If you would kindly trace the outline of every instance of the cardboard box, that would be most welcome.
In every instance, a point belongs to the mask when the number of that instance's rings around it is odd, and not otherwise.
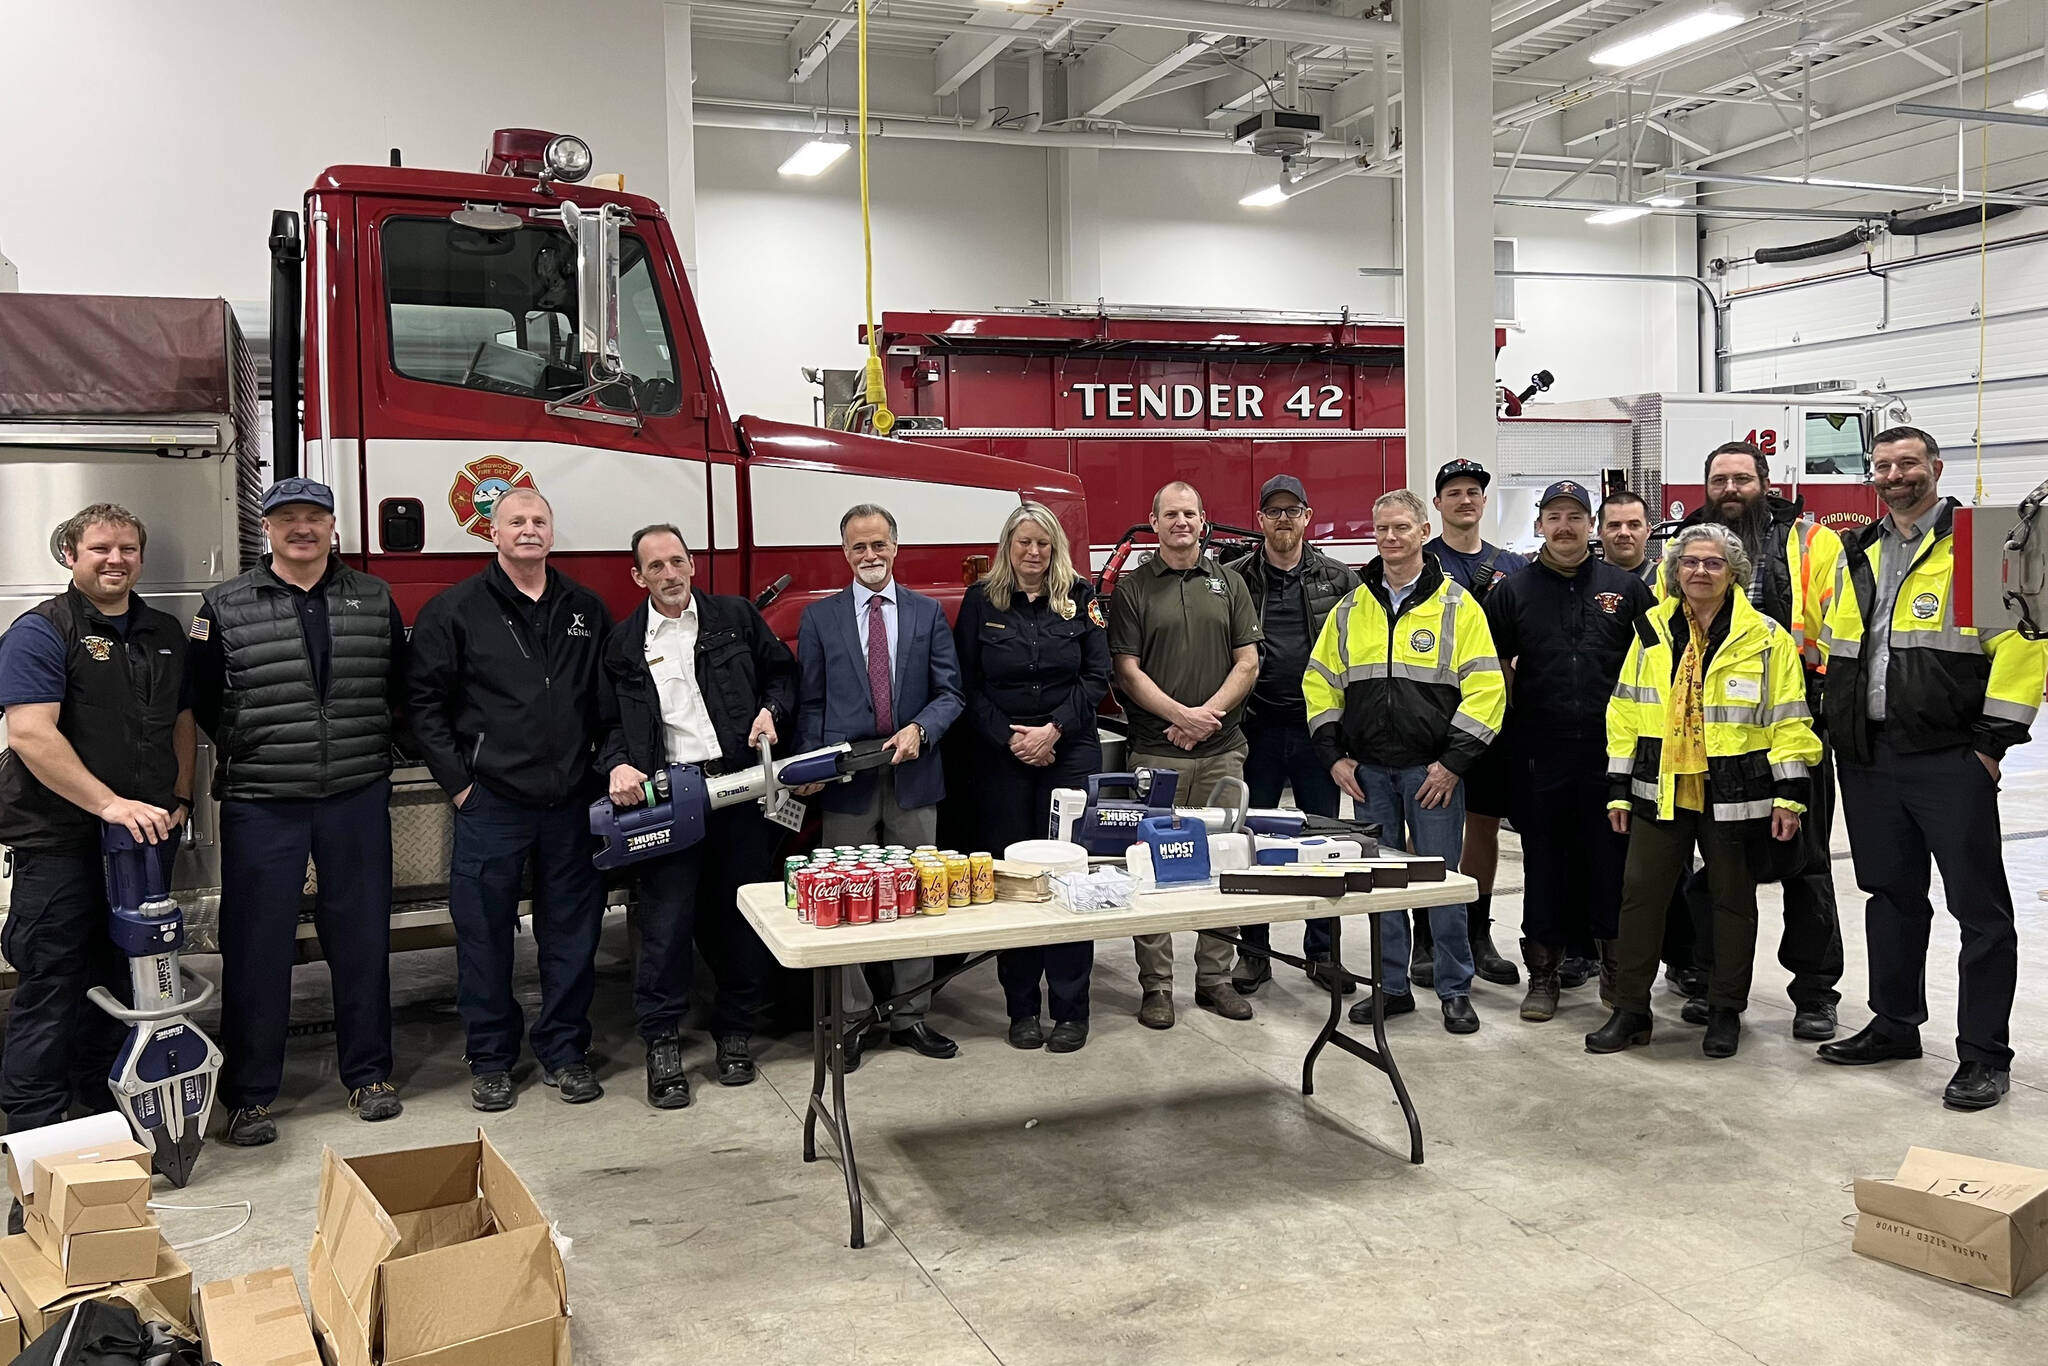
[[[219,1366],[323,1366],[292,1271],[279,1267],[202,1285],[197,1292],[197,1308],[206,1360]]]
[[[309,1253],[309,1284],[314,1324],[330,1361],[348,1366],[570,1366],[566,1275],[548,1222],[526,1187],[480,1129],[474,1142],[344,1159],[329,1149],[324,1153],[315,1237]]]
[[[163,1235],[154,1223],[144,1227],[60,1235],[41,1213],[25,1214],[25,1231],[45,1258],[58,1269],[66,1285],[76,1288],[149,1278],[155,1270],[157,1249]]]
[[[12,1196],[26,1208],[34,1207],[39,1193],[47,1188],[49,1170],[55,1166],[73,1163],[131,1160],[148,1172],[153,1164],[153,1151],[132,1139],[120,1139],[85,1148],[71,1149],[44,1154],[33,1161],[25,1173],[4,1142],[0,1142],[0,1155],[7,1155],[6,1166]]]
[[[22,1338],[21,1323],[10,1302],[4,1295],[0,1295],[0,1366],[4,1366],[13,1361],[25,1345]]]
[[[147,1206],[151,1189],[150,1172],[133,1160],[86,1163],[65,1163],[49,1168],[50,1183],[46,1189],[38,1182],[39,1206],[52,1230],[66,1236],[149,1227],[155,1222]]]
[[[19,1318],[22,1341],[31,1342],[70,1306],[94,1298],[122,1298],[135,1302],[145,1292],[166,1310],[167,1320],[190,1331],[191,1271],[181,1257],[158,1235],[154,1270],[147,1279],[88,1287],[66,1286],[62,1272],[26,1234],[0,1238],[0,1283]]]
[[[1914,1146],[1893,1179],[1857,1179],[1854,1185],[1858,1219],[1852,1247],[1858,1253],[2006,1296],[2014,1296],[2048,1270],[2048,1171]]]

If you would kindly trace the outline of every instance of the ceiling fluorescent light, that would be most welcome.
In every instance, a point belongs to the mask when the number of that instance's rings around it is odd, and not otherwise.
[[[1286,188],[1278,184],[1274,184],[1252,191],[1239,200],[1240,207],[1263,208],[1276,206],[1284,202],[1290,197]]]
[[[2048,88],[2027,93],[2013,101],[2013,106],[2018,109],[2030,111],[2048,111]]]
[[[850,150],[850,144],[845,140],[829,137],[819,137],[806,142],[796,149],[778,168],[779,174],[787,176],[815,177],[828,169]]]
[[[1616,42],[1593,53],[1589,59],[1595,65],[1613,67],[1630,67],[1674,51],[1745,23],[1744,16],[1737,12],[1719,8],[1706,8]]]
[[[1672,208],[1684,206],[1687,202],[1682,196],[1666,192],[1653,196],[1646,201],[1649,206],[1657,208]]]
[[[1591,214],[1584,221],[1591,225],[1607,226],[1622,223],[1648,215],[1651,211],[1647,205],[1624,205]]]

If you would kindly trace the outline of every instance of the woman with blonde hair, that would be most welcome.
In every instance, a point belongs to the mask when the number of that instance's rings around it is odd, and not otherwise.
[[[1041,504],[1025,501],[1005,518],[988,573],[965,592],[954,627],[966,704],[963,746],[971,746],[977,845],[999,852],[1010,843],[1047,835],[1053,789],[1079,786],[1101,766],[1095,716],[1109,688],[1111,666],[1102,607],[1073,566],[1064,529],[1055,515]],[[1086,1044],[1092,941],[1003,951],[998,956],[998,972],[1008,1003],[1009,1042],[1017,1048],[1072,1052]],[[1048,1038],[1039,1019],[1042,978],[1055,1025]]]
[[[1723,526],[1707,523],[1684,529],[1667,548],[1660,576],[1666,599],[1640,618],[1607,712],[1611,824],[1629,840],[1619,931],[1619,969],[1612,1017],[1584,1041],[1590,1053],[1614,1053],[1651,1040],[1650,992],[1658,966],[1668,908],[1696,843],[1703,858],[1711,901],[1714,954],[1707,995],[1706,1057],[1726,1058],[1737,1051],[1757,939],[1757,883],[1778,876],[1760,868],[1797,837],[1809,789],[1809,768],[1822,754],[1807,705],[1799,647],[1786,630],[1752,606],[1743,587],[1750,581],[1750,560],[1739,537]]]

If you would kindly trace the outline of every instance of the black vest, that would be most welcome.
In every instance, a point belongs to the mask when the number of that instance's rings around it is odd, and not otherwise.
[[[313,590],[325,596],[331,647],[326,698],[320,697],[293,593],[266,568],[251,569],[205,594],[224,658],[225,671],[214,794],[224,800],[318,799],[357,790],[389,774],[393,724],[389,680],[392,652],[389,586],[383,580],[344,566]]]
[[[66,686],[57,724],[87,770],[119,796],[171,810],[176,800],[177,761],[173,741],[186,649],[186,629],[178,619],[146,605],[140,594],[130,594],[126,640],[75,587],[29,610],[54,625],[66,648]],[[100,823],[95,813],[82,810],[46,787],[11,749],[0,754],[0,843],[28,851],[91,852],[99,849]]]

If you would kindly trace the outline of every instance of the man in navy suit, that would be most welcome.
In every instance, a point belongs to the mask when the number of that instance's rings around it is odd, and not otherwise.
[[[841,519],[842,548],[856,580],[846,589],[805,609],[798,634],[800,749],[885,736],[894,753],[891,766],[824,789],[821,839],[828,845],[880,842],[914,847],[936,841],[938,803],[945,795],[938,741],[964,708],[957,656],[943,608],[937,601],[904,588],[892,579],[899,533],[893,514],[871,503],[850,508]],[[956,1056],[957,1044],[924,1023],[931,996],[928,989],[894,1012],[889,1021],[889,1039],[931,1058]],[[929,984],[933,975],[931,959],[901,959],[894,965],[898,992]],[[862,971],[847,972],[846,1010],[865,1011],[874,997]],[[847,1066],[857,1066],[862,1041],[849,1043]]]

